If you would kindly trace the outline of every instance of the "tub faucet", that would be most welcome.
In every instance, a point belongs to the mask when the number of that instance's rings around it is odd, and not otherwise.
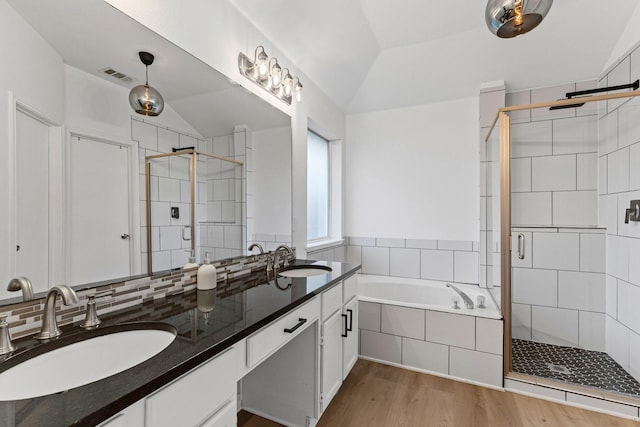
[[[293,252],[291,248],[286,245],[279,245],[274,252],[273,267],[274,273],[277,277],[278,259],[278,254],[281,249],[285,250],[289,253],[287,254],[292,254]],[[284,256],[284,260],[283,267],[287,267],[289,265],[286,253]]]
[[[447,282],[446,286],[449,287],[455,291],[463,300],[467,309],[472,309],[474,308],[474,304],[472,300],[470,299],[468,295],[453,285],[448,283]]]
[[[31,283],[29,279],[25,277],[20,277],[18,278],[13,278],[9,283],[7,287],[7,291],[14,292],[21,290],[22,291],[23,301],[28,301],[33,299],[33,291]]]
[[[74,290],[69,287],[64,285],[52,287],[49,291],[46,298],[43,311],[43,323],[40,333],[35,337],[39,340],[44,340],[58,337],[62,333],[57,324],[56,315],[56,307],[55,305],[58,294],[62,297],[64,305],[68,305],[78,303],[78,299]]]

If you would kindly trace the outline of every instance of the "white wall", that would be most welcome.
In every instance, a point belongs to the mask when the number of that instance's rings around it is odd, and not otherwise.
[[[255,216],[254,223],[254,233],[259,234],[272,234],[291,235],[291,128],[283,127],[253,132],[253,199]]]
[[[10,198],[13,192],[13,167],[10,143],[10,130],[14,126],[9,121],[9,93],[12,93],[17,101],[35,110],[56,124],[61,124],[64,119],[64,104],[62,59],[4,0],[0,0],[0,40],[0,53],[4,66],[0,67],[0,199],[3,207],[0,212],[0,298],[6,298],[5,285],[16,273],[10,263],[10,253],[16,249],[11,246],[10,236],[13,226],[10,222]]]
[[[626,54],[640,42],[640,5],[639,3],[634,12],[629,19],[625,28],[604,67],[603,72],[614,65]],[[632,76],[632,81],[640,77],[640,76]]]
[[[474,97],[435,104],[347,116],[346,179],[346,235],[350,236],[477,241],[479,236],[479,205],[478,99]]]

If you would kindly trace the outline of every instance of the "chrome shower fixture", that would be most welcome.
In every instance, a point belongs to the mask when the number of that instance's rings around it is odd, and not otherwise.
[[[540,24],[547,14],[553,3],[553,0],[489,0],[486,7],[485,14],[485,18],[487,25],[491,32],[501,38],[512,38],[530,31]]]
[[[269,58],[262,46],[258,46],[255,51],[253,61],[240,51],[238,58],[238,65],[240,73],[245,77],[269,92],[277,98],[289,105],[291,104],[294,94],[297,102],[302,101],[302,85],[298,77],[292,77],[289,70],[280,66],[276,58]]]

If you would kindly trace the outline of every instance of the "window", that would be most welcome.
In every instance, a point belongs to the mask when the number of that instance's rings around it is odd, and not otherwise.
[[[330,234],[330,147],[330,142],[310,130],[308,133],[307,172],[307,240],[311,242],[329,238]]]

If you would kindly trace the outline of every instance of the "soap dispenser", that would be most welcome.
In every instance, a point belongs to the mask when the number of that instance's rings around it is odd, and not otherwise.
[[[197,290],[208,290],[215,289],[217,285],[216,270],[215,266],[211,264],[207,253],[205,253],[205,257],[204,262],[198,269],[197,274]]]
[[[189,260],[188,258],[188,263],[185,264],[183,268],[184,270],[193,268],[198,267],[199,267],[199,264],[197,264],[194,250],[191,250]]]

